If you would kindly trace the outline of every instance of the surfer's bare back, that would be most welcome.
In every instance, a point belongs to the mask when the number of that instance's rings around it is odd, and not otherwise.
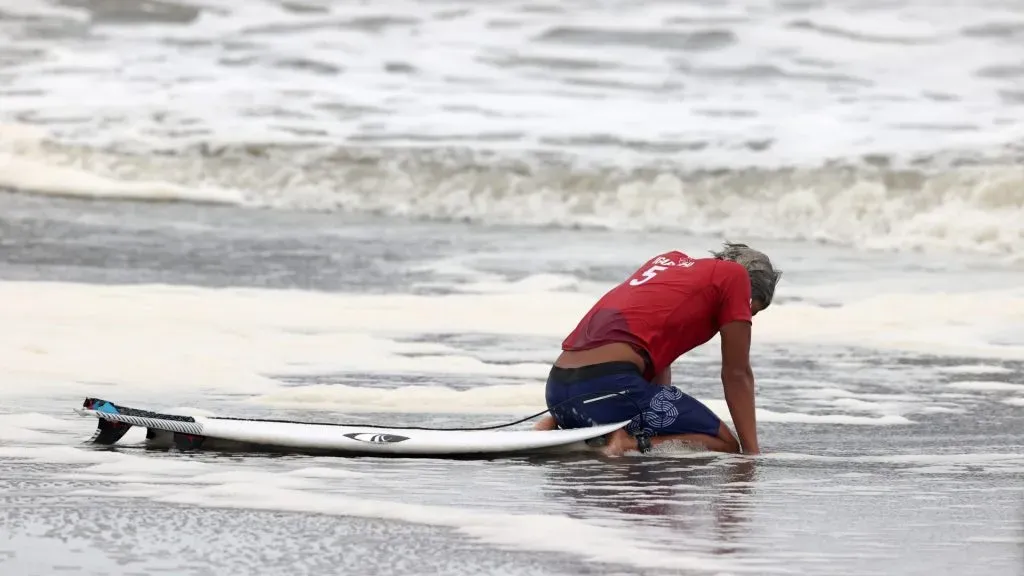
[[[661,442],[680,441],[713,451],[752,454],[760,453],[756,428],[754,375],[749,360],[752,318],[770,305],[781,274],[764,254],[743,244],[726,243],[724,249],[711,257],[695,259],[679,251],[666,252],[651,259],[597,301],[562,344],[562,352],[551,369],[546,386],[546,401],[551,413],[536,424],[536,429],[573,428],[633,420],[609,436],[605,454],[618,455],[628,450],[644,451]],[[718,332],[721,336],[723,390],[739,439],[708,407],[671,384],[671,364],[681,355],[709,341]]]

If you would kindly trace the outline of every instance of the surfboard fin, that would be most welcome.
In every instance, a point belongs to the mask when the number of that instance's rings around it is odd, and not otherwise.
[[[97,428],[89,442],[102,445],[112,445],[119,441],[128,431],[133,425],[123,422],[119,422],[98,418]],[[99,412],[114,413],[119,413],[117,407],[111,403],[104,400],[93,398],[86,398],[83,404],[84,408]]]
[[[174,433],[174,444],[177,449],[183,451],[197,450],[201,449],[206,437],[197,435],[180,433]]]

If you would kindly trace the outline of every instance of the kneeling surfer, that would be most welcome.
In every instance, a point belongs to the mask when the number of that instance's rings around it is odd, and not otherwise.
[[[749,361],[752,317],[769,306],[781,274],[766,255],[744,244],[728,243],[710,258],[695,259],[679,251],[668,251],[649,260],[629,277],[598,300],[562,344],[562,352],[551,368],[546,386],[546,402],[551,413],[536,424],[535,429],[579,428],[631,419],[630,425],[609,435],[605,453],[616,456],[628,450],[645,450],[664,441],[681,441],[713,451],[752,454],[760,453],[756,428],[753,373]],[[709,341],[718,332],[721,336],[721,377],[726,400],[740,441],[709,408],[671,384],[671,364],[681,355]]]

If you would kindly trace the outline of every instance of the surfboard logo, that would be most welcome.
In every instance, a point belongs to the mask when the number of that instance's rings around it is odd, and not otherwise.
[[[404,441],[409,439],[408,437],[392,434],[370,433],[348,433],[343,436],[362,442],[373,443],[395,443]]]

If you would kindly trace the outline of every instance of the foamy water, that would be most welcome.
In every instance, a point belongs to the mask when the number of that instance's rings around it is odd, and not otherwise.
[[[221,0],[133,3],[0,0],[0,190],[0,215],[0,509],[0,572],[16,574],[239,573],[654,574],[1020,574],[1024,538],[1024,294],[1024,170],[1020,52],[1024,12],[1011,2],[813,5],[805,3],[438,2],[371,4]],[[175,452],[145,447],[145,430],[134,429],[112,450],[83,445],[96,423],[70,413],[87,395],[164,411],[450,427],[507,422],[543,409],[543,380],[560,341],[599,294],[652,254],[672,248],[703,256],[724,238],[754,243],[786,270],[775,304],[756,318],[752,346],[763,457],[712,456],[675,445],[613,461],[586,454],[479,461],[356,459]],[[716,339],[680,360],[673,379],[727,421]]]
[[[595,148],[633,145],[644,153],[689,151],[693,157],[755,162],[764,157],[786,161],[910,151],[936,152],[936,134],[943,140],[937,149],[1013,143],[1021,134],[1021,123],[1009,110],[1019,103],[1016,43],[1024,17],[1015,3],[960,3],[937,12],[928,3],[903,3],[899,7],[780,5],[766,2],[706,4],[657,2],[640,6],[582,1],[571,6],[511,1],[484,5],[451,1],[428,6],[404,2],[372,7],[330,2],[313,5],[227,1],[168,4],[152,10],[85,2],[73,9],[35,0],[6,9],[5,35],[17,42],[7,49],[12,65],[8,112],[59,126],[67,136],[98,143],[264,142],[269,141],[473,144],[503,147]],[[39,29],[49,29],[64,42],[41,42]],[[88,95],[78,91],[82,81],[91,83]],[[807,138],[826,129],[829,138]]]
[[[528,2],[355,5],[344,3],[200,2],[144,9],[85,2],[72,7],[30,0],[9,5],[0,26],[5,42],[1,120],[17,126],[0,130],[0,186],[35,192],[163,200],[172,199],[542,225],[677,229],[697,233],[824,241],[870,248],[986,252],[1017,260],[1024,247],[1024,177],[1018,162],[1022,138],[1019,45],[1024,15],[1014,3],[961,3],[938,10],[924,1],[893,6],[750,3],[577,3],[571,6]],[[23,124],[42,129],[44,141],[26,136]]]
[[[162,286],[106,286],[27,282],[0,284],[0,321],[10,328],[0,340],[7,373],[38,386],[101,382],[122,387],[135,385],[267,391],[278,387],[270,376],[347,372],[400,372],[529,378],[539,382],[526,390],[535,404],[553,347],[600,293],[539,291],[526,293],[458,294],[440,296],[331,294],[307,292]],[[1019,291],[993,293],[888,295],[831,307],[783,303],[757,321],[758,342],[765,346],[846,345],[905,352],[940,353],[949,356],[1024,360],[1024,341],[994,343],[988,335],[1024,323],[1024,295]],[[517,350],[513,357],[535,360],[514,362],[500,357],[484,361],[453,345],[409,340],[424,335],[443,333],[545,338],[544,348]],[[967,380],[951,385],[960,391],[1024,391],[1018,384]],[[400,409],[415,409],[420,400],[413,394]],[[19,394],[23,391],[9,387],[4,393]],[[341,397],[340,403],[352,403],[352,397]]]
[[[412,463],[320,458],[269,460],[137,452],[144,431],[132,430],[117,451],[95,451],[79,445],[96,425],[69,412],[87,394],[142,407],[414,423],[503,422],[541,409],[546,366],[561,336],[597,295],[566,273],[513,280],[465,267],[453,271],[487,280],[441,295],[343,293],[170,285],[96,285],[40,281],[0,283],[0,323],[9,328],[0,339],[5,414],[0,416],[0,456],[23,481],[61,483],[66,502],[125,500],[147,506],[189,506],[215,515],[217,510],[327,515],[344,522],[394,522],[453,532],[455,538],[511,553],[553,555],[554,566],[586,564],[596,570],[647,570],[653,573],[795,573],[866,573],[882,562],[901,566],[905,555],[883,545],[870,522],[846,535],[864,543],[856,555],[828,545],[835,526],[801,514],[792,517],[803,529],[778,528],[778,505],[844,516],[842,501],[884,499],[894,516],[917,514],[929,531],[945,522],[948,506],[921,506],[932,498],[959,498],[966,511],[984,516],[993,497],[1007,507],[1023,495],[1014,479],[1024,472],[1024,453],[1017,448],[922,445],[836,449],[858,438],[914,437],[950,418],[992,418],[997,404],[1009,410],[994,420],[1009,425],[1021,419],[1020,357],[1024,345],[990,342],[987,335],[1018,323],[1023,300],[1018,290],[997,290],[976,301],[938,292],[849,299],[840,307],[782,301],[757,318],[754,354],[759,378],[759,419],[766,451],[755,474],[738,461],[667,447],[647,457],[650,479],[596,462]],[[716,380],[717,358],[713,343],[694,352],[679,368],[679,381],[729,422]],[[987,546],[990,571],[1005,574],[1019,538],[1008,523],[995,521],[967,546]],[[730,525],[757,532],[755,540],[740,538],[733,555],[722,557],[719,531]],[[950,361],[935,365],[918,355],[938,343]],[[15,553],[9,566],[28,568],[50,565]],[[273,521],[253,518],[248,529],[263,535]],[[907,303],[931,311],[927,330]],[[835,446],[819,448],[805,442],[814,437],[833,439]],[[26,545],[51,546],[42,536],[25,536]],[[915,513],[894,503],[896,498],[913,504]],[[47,523],[42,502],[34,521]],[[443,261],[426,267],[453,272]]]

